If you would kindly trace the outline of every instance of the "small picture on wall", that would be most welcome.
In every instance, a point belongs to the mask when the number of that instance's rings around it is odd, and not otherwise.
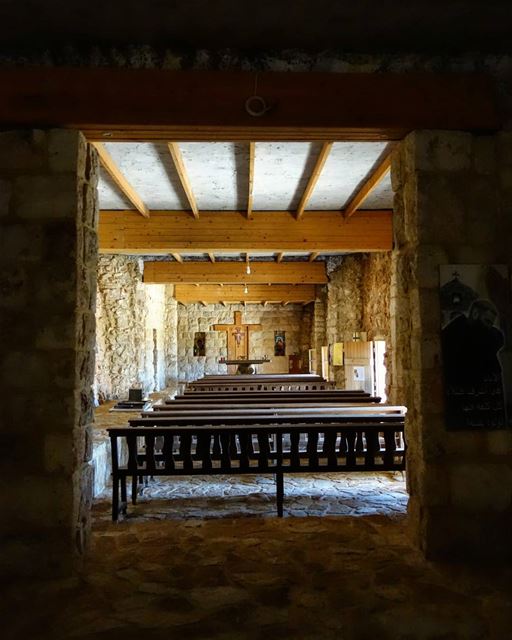
[[[274,356],[286,356],[286,340],[284,331],[274,331]]]
[[[205,332],[196,332],[194,335],[194,339],[193,356],[206,356],[206,336]]]

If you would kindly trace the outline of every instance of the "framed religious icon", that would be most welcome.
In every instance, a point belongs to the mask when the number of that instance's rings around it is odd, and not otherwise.
[[[448,430],[474,429],[481,430],[501,429],[512,425],[512,313],[508,267],[504,265],[441,265],[440,270],[441,335],[446,426]]]
[[[194,335],[193,355],[198,357],[201,356],[206,356],[206,332],[196,332]]]
[[[286,356],[286,339],[284,331],[274,331],[274,356]]]

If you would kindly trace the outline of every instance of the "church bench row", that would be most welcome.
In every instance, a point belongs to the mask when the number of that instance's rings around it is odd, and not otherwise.
[[[400,413],[400,408],[394,406],[380,405],[371,406],[365,405],[341,405],[335,406],[331,404],[318,406],[287,406],[283,407],[271,406],[256,406],[252,407],[231,405],[227,407],[222,405],[206,408],[200,405],[195,407],[188,405],[184,406],[178,404],[177,406],[171,405],[163,405],[151,411],[143,411],[141,417],[165,417],[174,415],[190,417],[232,415],[240,416],[263,415],[283,416],[298,414],[302,416],[313,415],[335,414],[342,415],[349,413],[362,412],[366,415],[382,413]]]
[[[197,418],[192,421],[175,418],[141,418],[130,421],[130,427],[113,427],[108,430],[111,442],[113,481],[112,518],[117,521],[120,510],[127,513],[127,477],[132,479],[132,502],[136,504],[138,476],[166,476],[274,473],[276,478],[277,515],[282,516],[284,492],[283,477],[285,473],[326,472],[402,471],[405,467],[404,413],[365,415],[356,414],[316,418],[282,417],[282,424],[269,424],[269,417],[244,418],[242,425],[236,415],[230,425],[226,423],[227,417],[219,418]],[[123,440],[127,445],[128,459],[125,464],[121,463],[119,454]]]
[[[320,381],[316,382],[307,381],[299,382],[281,382],[277,381],[261,382],[256,382],[252,383],[248,381],[247,382],[217,383],[213,383],[197,384],[191,383],[187,386],[187,390],[193,390],[197,392],[220,391],[273,391],[283,391],[300,390],[304,391],[311,390],[326,390],[335,389],[335,384],[331,382]]]
[[[201,411],[212,410],[220,410],[226,407],[231,410],[260,409],[292,409],[296,411],[314,409],[320,409],[324,410],[329,407],[336,408],[349,407],[359,407],[367,409],[373,406],[378,407],[384,405],[379,405],[357,400],[348,402],[340,401],[312,402],[307,402],[299,403],[291,401],[268,401],[254,402],[248,399],[244,402],[233,401],[226,404],[225,400],[198,402],[183,402],[179,401],[153,405],[152,410],[157,412],[174,411],[189,411],[197,410]]]
[[[249,392],[213,393],[203,393],[193,394],[193,393],[178,395],[173,400],[166,400],[164,404],[185,403],[223,403],[227,404],[256,403],[283,402],[300,404],[309,403],[376,403],[380,402],[380,397],[376,396],[357,394],[351,395],[347,394],[304,392],[300,393],[294,392]]]
[[[202,377],[195,380],[192,382],[197,382],[217,380],[287,380],[291,381],[295,380],[300,381],[312,380],[321,381],[326,381],[323,377],[317,374],[306,373],[304,374],[238,374],[234,375],[224,374],[207,374]]]
[[[188,387],[195,386],[207,386],[213,384],[265,384],[276,383],[288,384],[323,383],[328,381],[319,376],[279,376],[240,375],[236,376],[214,376],[197,380],[193,380],[187,384]]]
[[[193,388],[186,388],[183,393],[187,395],[194,394],[198,396],[205,393],[222,395],[221,394],[239,395],[248,394],[260,395],[266,393],[274,395],[285,393],[300,395],[299,394],[323,395],[328,394],[341,396],[348,395],[370,395],[369,393],[362,390],[343,390],[332,388],[334,389],[309,389],[305,390],[297,389],[292,389],[285,392],[279,389],[273,390],[245,390],[242,388],[235,388],[234,390],[226,391],[217,391],[197,390]]]

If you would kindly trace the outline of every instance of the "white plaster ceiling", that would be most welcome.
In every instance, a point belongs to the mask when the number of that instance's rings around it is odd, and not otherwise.
[[[179,144],[184,165],[199,210],[243,210],[247,207],[249,164],[249,144],[224,142],[188,142]],[[316,163],[321,147],[321,143],[301,142],[262,142],[255,145],[253,200],[253,211],[292,211],[296,209]],[[175,210],[190,209],[166,143],[105,143],[107,150],[123,175],[150,210]],[[371,170],[386,148],[386,142],[336,142],[333,146],[305,210],[334,210],[343,208]],[[105,210],[134,208],[102,169],[99,184],[100,208]],[[389,173],[362,205],[362,209],[392,209],[392,195]]]

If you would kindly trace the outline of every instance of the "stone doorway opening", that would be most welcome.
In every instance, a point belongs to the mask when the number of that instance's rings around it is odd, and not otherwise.
[[[306,367],[310,350],[326,351],[326,374],[342,388],[376,390],[378,368],[379,392],[386,393],[386,374],[382,365],[384,347],[378,347],[379,367],[372,346],[365,361],[363,381],[355,380],[353,372],[362,370],[358,363],[333,362],[333,346],[363,333],[372,339],[381,334],[390,339],[391,333],[389,308],[391,259],[390,228],[377,232],[379,239],[366,237],[368,252],[346,252],[348,238],[331,240],[343,217],[338,211],[330,223],[331,212],[313,210],[314,199],[308,206],[306,200],[315,196],[320,203],[329,191],[344,190],[345,203],[360,202],[350,206],[353,213],[345,226],[369,216],[372,226],[389,219],[393,199],[389,172],[390,154],[395,144],[383,142],[339,142],[313,143],[299,140],[291,142],[233,143],[209,141],[165,145],[149,143],[95,143],[102,165],[99,191],[100,203],[100,243],[116,252],[102,248],[100,272],[115,272],[125,288],[122,295],[105,282],[104,290],[111,301],[111,315],[118,299],[133,299],[139,306],[132,319],[125,317],[131,310],[124,306],[120,326],[141,327],[140,318],[151,318],[150,338],[130,339],[136,348],[124,349],[120,343],[116,352],[125,354],[126,366],[116,366],[119,373],[127,372],[141,355],[141,343],[151,347],[131,375],[141,376],[137,382],[147,390],[174,394],[183,383],[207,374],[226,373],[221,359],[230,354],[224,329],[238,316],[251,333],[247,345],[252,358],[272,356],[261,366],[261,373],[286,373],[289,366],[289,355]],[[187,247],[162,255],[156,244],[144,246],[145,259],[136,256],[144,247],[127,244],[115,246],[119,239],[109,231],[110,225],[132,225],[135,235],[146,220],[158,219],[161,229],[173,216],[163,217],[151,199],[162,186],[155,177],[149,177],[150,191],[132,167],[143,165],[149,175],[167,159],[166,182],[173,163],[177,172],[172,187],[179,192],[186,174],[189,211],[195,213],[190,194],[193,185],[203,202],[225,188],[220,168],[212,196],[200,182],[201,162],[214,160],[217,153],[229,164],[232,155],[238,191],[234,195],[242,201],[250,195],[242,190],[252,170],[253,208],[263,209],[265,194],[280,211],[252,210],[232,252],[220,248],[204,251],[205,240],[194,233],[198,227],[211,236],[211,226],[234,212],[198,212],[195,219],[180,211],[180,224],[191,230]],[[290,512],[300,515],[324,513],[351,514],[359,511],[336,478],[314,479],[289,485],[295,503]],[[303,240],[283,252],[281,236],[257,238],[258,220],[267,219],[278,226],[288,197],[298,207],[297,222],[328,229],[328,240],[316,251],[305,252]],[[389,496],[399,493],[395,507],[404,513],[402,477],[382,479],[373,478],[374,485],[361,483],[361,513],[385,510],[394,511],[393,501],[382,500],[383,487],[389,479]],[[144,488],[145,497],[156,500],[176,494],[184,506],[192,504],[194,493],[209,497],[210,490],[201,479],[169,488],[161,482]],[[226,500],[238,500],[250,491],[256,506],[255,513],[265,513],[273,497],[266,490],[268,481],[255,478],[253,484],[241,482],[227,483]],[[289,196],[280,192],[278,178],[263,185],[258,162],[269,168],[276,162],[286,169],[286,181],[291,183]],[[127,189],[116,187],[112,179],[112,161],[142,197],[137,201]],[[155,381],[155,330],[161,342],[163,381]],[[275,355],[275,333],[287,337],[283,354]],[[361,178],[373,182],[364,199],[358,196]],[[119,209],[123,198],[131,198],[139,213]],[[99,333],[112,334],[101,315],[97,324]],[[376,502],[363,498],[371,493],[369,486],[375,486]],[[346,478],[345,487],[355,488],[356,478]],[[162,507],[162,513],[176,514],[175,506]],[[222,271],[223,282],[215,284],[215,273]],[[340,175],[350,175],[346,184],[338,184]],[[338,170],[348,162],[352,172]],[[241,294],[233,283],[244,283]],[[380,208],[367,199],[370,192]],[[198,349],[197,336],[202,336],[202,349]],[[197,506],[182,512],[198,513]],[[141,201],[150,214],[146,219]],[[105,487],[96,487],[97,494],[104,492]],[[154,289],[149,299],[144,290]],[[369,208],[358,211],[364,201]],[[288,299],[273,299],[274,293]],[[256,240],[261,245],[250,251]],[[109,354],[100,353],[100,361]]]

